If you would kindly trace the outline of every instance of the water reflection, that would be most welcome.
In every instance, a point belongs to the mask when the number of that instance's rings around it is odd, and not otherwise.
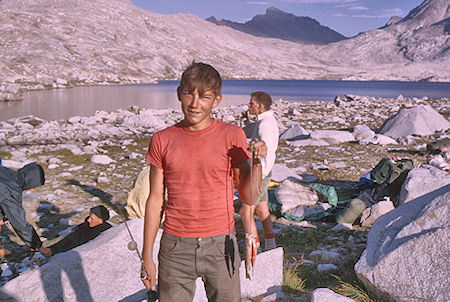
[[[126,109],[133,105],[150,109],[179,109],[180,105],[176,96],[176,88],[180,81],[162,81],[155,85],[137,85],[93,86],[26,92],[23,101],[18,102],[0,103],[0,121],[31,114],[46,120],[66,119],[72,116],[92,116],[98,109],[110,112],[119,108]],[[426,96],[432,98],[450,98],[450,83],[377,81],[360,82],[356,81],[336,81],[320,80],[316,81],[304,80],[223,80],[223,99],[219,107],[248,103],[250,93],[259,90],[268,92],[275,100],[280,98],[290,101],[332,101],[336,95],[343,96],[347,94],[382,97],[387,98],[402,95],[406,97],[421,97]]]
[[[160,109],[180,109],[180,104],[176,95],[176,86],[178,82],[174,82],[171,86],[167,84],[162,87],[158,85],[139,85],[105,86],[77,87],[66,89],[60,89],[25,92],[23,101],[15,102],[0,103],[0,120],[6,120],[8,119],[31,114],[45,120],[66,119],[72,116],[90,116],[99,110],[110,112],[119,108],[126,109],[133,105],[136,105],[143,108]],[[223,100],[220,106],[234,105],[248,102],[248,95],[224,95]]]

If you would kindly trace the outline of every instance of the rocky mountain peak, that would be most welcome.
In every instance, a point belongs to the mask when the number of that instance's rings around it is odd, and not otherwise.
[[[240,31],[257,36],[275,38],[301,43],[308,44],[326,44],[346,39],[346,37],[327,27],[322,25],[314,19],[309,17],[297,16],[293,14],[285,12],[275,7],[269,7],[264,14],[254,16],[250,21],[243,23],[234,22],[226,20],[218,20],[212,16],[205,20],[223,26],[227,26]]]
[[[291,15],[293,14],[287,13],[285,12],[280,9],[279,9],[275,7],[270,7],[266,9],[266,15],[275,14],[280,14]]]
[[[418,6],[409,12],[409,14],[398,23],[403,24],[412,29],[418,28],[431,25],[441,21],[450,17],[450,0],[425,0]]]

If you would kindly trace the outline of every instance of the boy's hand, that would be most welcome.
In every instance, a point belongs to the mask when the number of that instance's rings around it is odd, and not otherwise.
[[[261,160],[262,157],[266,157],[267,155],[267,147],[264,141],[261,140],[261,141],[256,142],[252,142],[253,148],[254,153],[255,153],[257,158]]]
[[[38,250],[43,256],[48,257],[52,256],[52,253],[50,248],[49,248],[42,247],[38,248]]]
[[[145,286],[148,290],[152,290],[155,291],[156,289],[157,278],[156,277],[156,266],[155,264],[152,260],[151,263],[142,266],[141,269],[141,278]]]

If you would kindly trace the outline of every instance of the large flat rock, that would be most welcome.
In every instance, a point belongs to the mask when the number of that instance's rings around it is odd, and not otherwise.
[[[423,195],[401,206],[377,219],[369,232],[367,246],[360,259],[355,265],[355,272],[366,288],[382,301],[422,301],[447,302],[449,296],[450,264],[449,260],[450,250],[450,184],[441,188]]]
[[[67,252],[58,254],[50,258],[48,262],[36,269],[27,271],[10,281],[0,288],[0,301],[75,301],[91,302],[109,301],[134,302],[143,300],[146,291],[139,278],[140,262],[136,251],[126,248],[131,239],[123,223],[104,232],[100,236],[84,245]],[[243,260],[240,267],[241,287],[241,298],[251,297],[281,291],[283,262],[283,252],[281,248],[258,254],[254,269],[254,278],[250,280],[245,280],[245,269]],[[136,218],[127,222],[140,250],[142,250],[143,232],[143,219]],[[194,298],[196,302],[207,301],[202,281],[198,278],[196,293]],[[159,249],[160,231],[155,242],[154,258],[157,262],[157,253]]]

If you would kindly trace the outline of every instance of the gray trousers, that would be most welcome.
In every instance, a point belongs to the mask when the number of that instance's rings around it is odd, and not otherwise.
[[[195,282],[198,277],[201,277],[204,283],[208,301],[215,301],[220,302],[225,301],[236,302],[240,301],[240,288],[239,269],[240,261],[239,250],[236,237],[235,232],[225,235],[221,235],[209,237],[193,238],[183,238],[164,233],[161,238],[159,256],[158,279],[159,301],[162,302],[187,301],[188,302],[192,301],[195,293]]]

